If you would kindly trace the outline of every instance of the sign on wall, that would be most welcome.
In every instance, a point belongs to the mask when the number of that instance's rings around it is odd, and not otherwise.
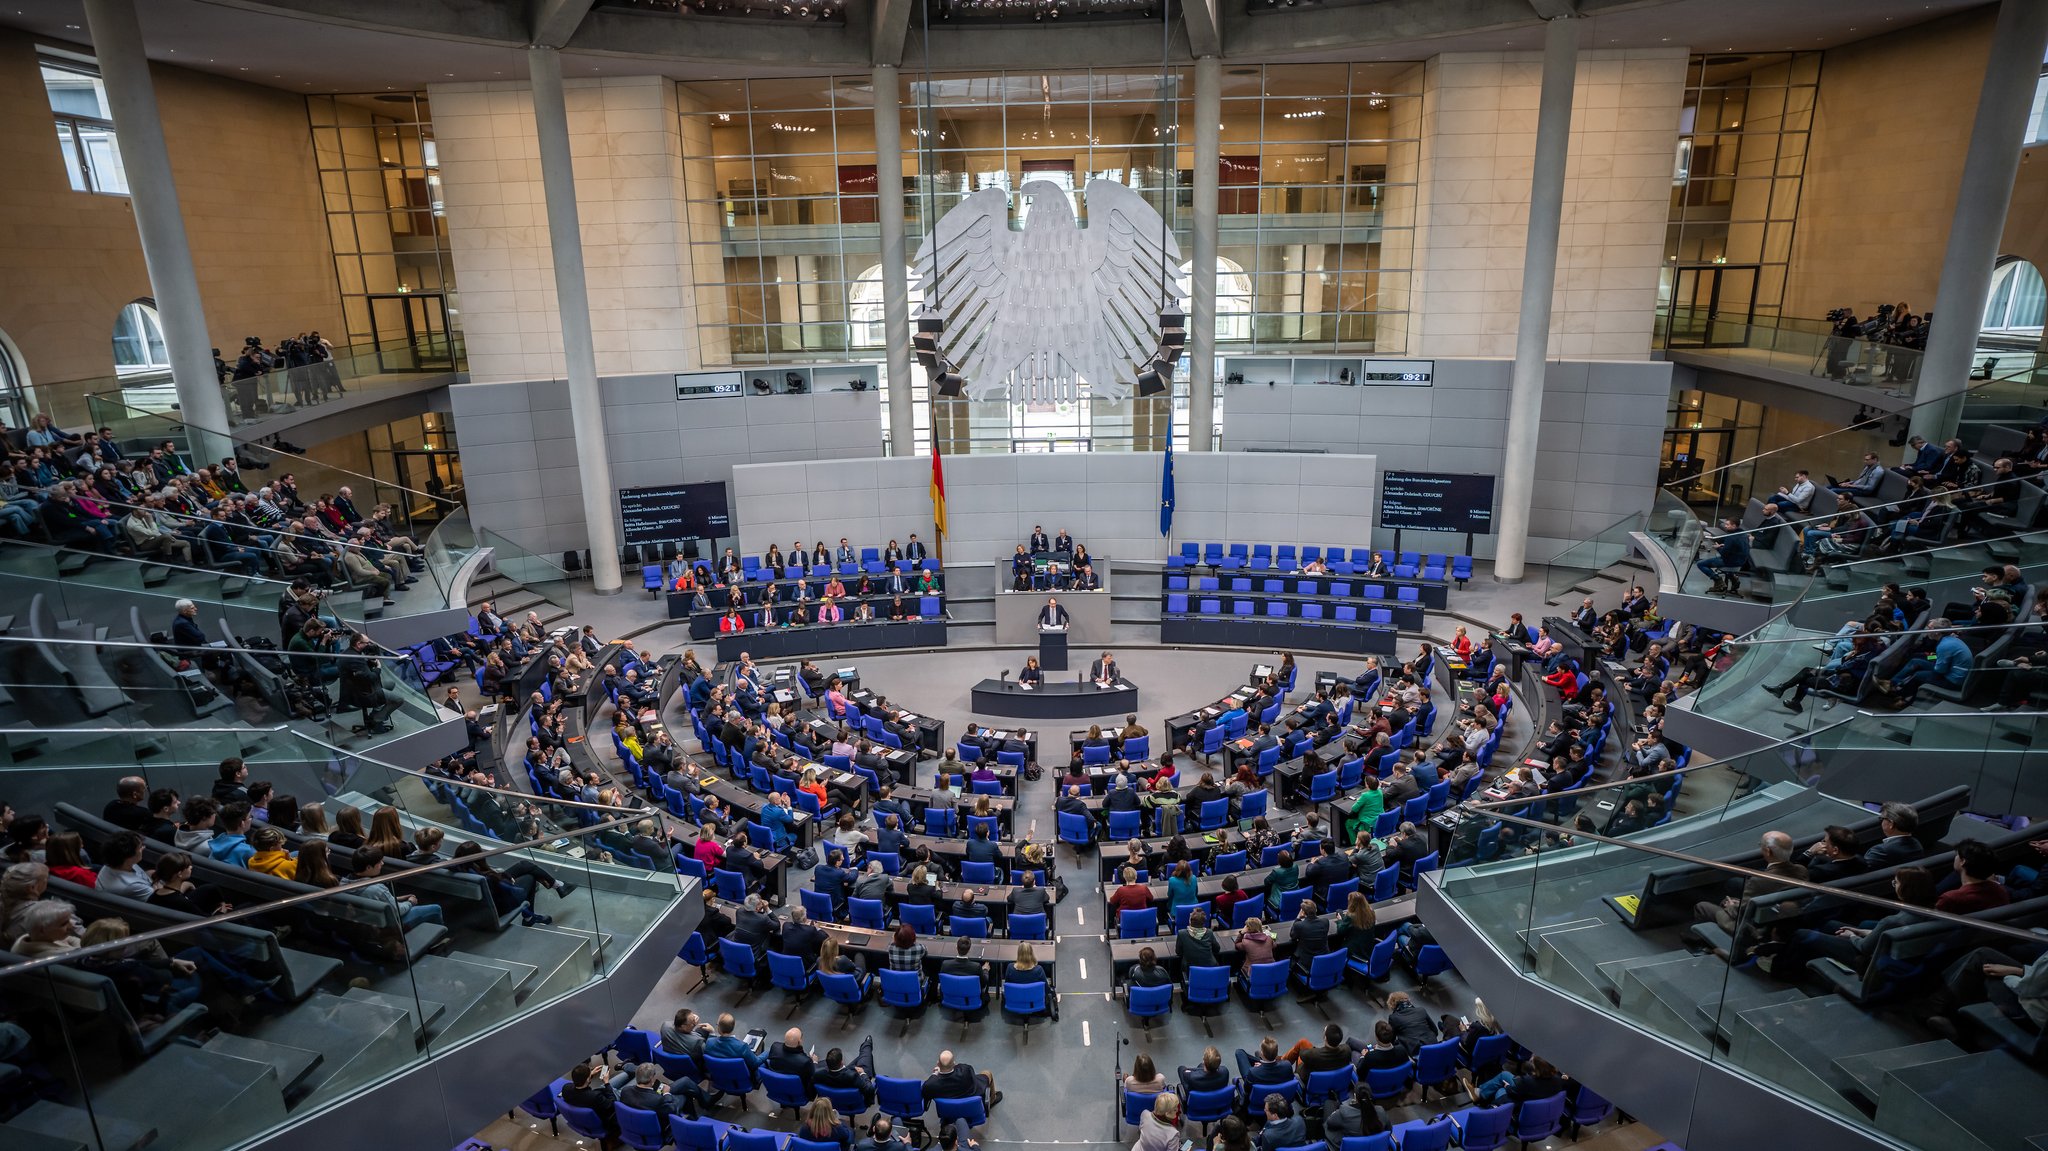
[[[1361,383],[1370,386],[1429,386],[1433,384],[1434,360],[1367,358],[1364,363]]]
[[[1491,533],[1496,476],[1483,474],[1452,474],[1391,471],[1382,474],[1379,528],[1454,532],[1482,535]]]
[[[731,536],[730,515],[724,481],[623,489],[619,491],[622,537],[626,545],[661,544],[696,538],[716,539]]]

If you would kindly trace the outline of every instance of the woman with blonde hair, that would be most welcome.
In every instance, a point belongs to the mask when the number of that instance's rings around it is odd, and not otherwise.
[[[1057,1022],[1059,1015],[1057,993],[1048,970],[1036,960],[1034,948],[1027,942],[1021,942],[1016,945],[1015,961],[1004,973],[1003,980],[1004,984],[1043,984],[1045,988],[1045,1001],[1052,1020]]]
[[[813,1100],[802,1109],[800,1124],[796,1133],[801,1138],[817,1143],[834,1144],[850,1151],[853,1143],[853,1133],[850,1126],[842,1122],[830,1100],[821,1097]]]
[[[1132,1151],[1178,1151],[1182,1144],[1181,1109],[1179,1097],[1170,1091],[1161,1091],[1157,1095],[1151,1108],[1141,1116],[1138,1136]]]
[[[330,832],[325,816],[324,805],[318,802],[303,804],[299,811],[298,832],[303,840],[325,840]]]

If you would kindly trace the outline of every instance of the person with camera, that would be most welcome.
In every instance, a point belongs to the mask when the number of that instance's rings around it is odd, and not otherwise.
[[[388,717],[399,705],[389,699],[382,686],[381,663],[376,659],[377,645],[367,636],[355,632],[350,649],[353,658],[340,661],[342,665],[337,703],[340,709],[358,708],[362,709],[362,724],[351,729],[354,734],[382,734],[393,730]]]
[[[246,343],[232,371],[234,397],[243,421],[256,419],[255,405],[258,392],[258,381],[265,369],[259,357],[262,349],[252,343]]]
[[[291,638],[286,648],[293,673],[308,683],[316,684],[333,681],[341,672],[334,657],[342,649],[334,630],[322,619],[309,618]]]
[[[1825,375],[1838,382],[1846,379],[1853,357],[1853,343],[1862,335],[1862,324],[1856,318],[1852,310],[1847,308],[1836,308],[1827,313],[1827,319],[1832,325],[1825,349]]]

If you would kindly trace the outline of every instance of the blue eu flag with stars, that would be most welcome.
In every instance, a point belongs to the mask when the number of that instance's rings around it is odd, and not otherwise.
[[[1171,401],[1169,396],[1167,408],[1168,415],[1160,487],[1160,532],[1163,537],[1170,537],[1175,505],[1174,468]]]

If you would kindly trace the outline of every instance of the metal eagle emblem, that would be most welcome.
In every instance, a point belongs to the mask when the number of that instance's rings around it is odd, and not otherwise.
[[[1093,179],[1084,188],[1088,227],[1079,227],[1066,191],[1048,180],[1028,181],[1019,192],[1030,201],[1024,229],[1009,229],[1009,193],[997,187],[976,191],[945,214],[919,248],[914,267],[927,309],[946,319],[940,350],[965,376],[968,398],[1061,402],[1085,398],[1124,399],[1161,340],[1157,320],[1164,304],[1180,310],[1186,297],[1178,246],[1156,210],[1135,190],[1111,180]]]

